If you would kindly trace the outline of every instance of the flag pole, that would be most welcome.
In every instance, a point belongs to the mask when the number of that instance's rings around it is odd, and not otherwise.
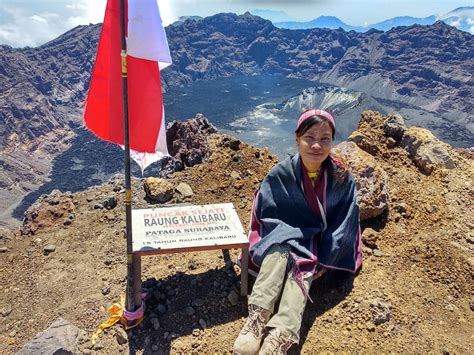
[[[121,46],[122,70],[122,88],[123,102],[124,124],[124,152],[125,174],[125,198],[126,220],[127,256],[127,274],[126,297],[126,311],[133,311],[141,305],[141,257],[133,254],[132,235],[132,217],[131,204],[132,200],[131,179],[131,163],[130,154],[129,131],[128,108],[128,95],[127,72],[127,53],[125,33],[125,0],[120,0]]]

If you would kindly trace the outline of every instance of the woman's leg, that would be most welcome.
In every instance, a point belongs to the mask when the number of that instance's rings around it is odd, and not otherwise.
[[[303,314],[307,300],[303,292],[291,273],[289,272],[285,282],[278,311],[270,320],[267,324],[267,328],[273,328],[262,346],[261,353],[285,353],[293,343],[298,343]],[[304,279],[304,285],[309,293],[312,277]]]
[[[287,271],[288,259],[289,254],[288,249],[279,245],[273,245],[266,254],[259,273],[248,301],[249,304],[257,305],[273,313],[275,305],[281,293]]]
[[[267,253],[264,259],[250,297],[249,298],[249,315],[239,335],[234,344],[233,352],[237,354],[254,354],[259,351],[261,340],[264,334],[265,325],[268,321],[274,309],[275,304],[281,292],[287,269],[288,259],[288,250],[275,244]]]

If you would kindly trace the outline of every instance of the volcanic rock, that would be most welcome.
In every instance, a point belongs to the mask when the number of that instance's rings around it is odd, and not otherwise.
[[[190,185],[186,183],[183,182],[179,184],[175,187],[175,191],[178,193],[181,198],[185,198],[190,197],[193,195],[193,191]]]
[[[343,157],[343,159],[349,163],[356,183],[358,200],[360,209],[360,217],[362,221],[367,219],[376,217],[380,215],[387,209],[388,203],[388,192],[387,188],[388,178],[385,172],[371,155],[365,152],[352,142],[342,142],[335,147],[334,151]]]
[[[216,132],[215,127],[210,123],[208,119],[201,114],[196,114],[195,117],[184,122],[178,121],[171,122],[168,126],[166,134],[168,145],[168,152],[172,157],[164,160],[160,174],[163,178],[174,172],[183,170],[186,167],[190,167],[200,163],[210,154],[207,138],[210,134]]]
[[[379,239],[379,235],[376,231],[371,228],[367,227],[369,228],[365,228],[362,234],[362,240],[364,244],[368,247],[373,249],[377,248],[377,240]]]
[[[162,203],[169,201],[173,197],[174,185],[163,179],[150,177],[151,178],[146,178],[143,184],[147,197],[155,201]]]
[[[50,325],[45,331],[38,334],[17,353],[18,355],[37,354],[79,354],[79,344],[80,338],[86,333],[66,320],[59,318]]]
[[[402,116],[401,115],[392,113],[388,117],[385,121],[383,126],[385,134],[389,137],[393,137],[396,141],[400,141],[406,129],[405,122]]]
[[[456,167],[456,154],[447,144],[442,142],[438,139],[429,131],[423,128],[415,127],[411,127],[405,131],[401,144],[402,147],[406,150],[416,166],[425,174],[429,174],[436,168],[441,168],[452,169]]]

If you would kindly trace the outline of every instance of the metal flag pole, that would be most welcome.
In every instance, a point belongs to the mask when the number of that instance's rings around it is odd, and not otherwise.
[[[133,255],[132,234],[132,215],[131,204],[132,200],[131,179],[131,162],[130,155],[129,132],[128,107],[127,61],[127,52],[125,34],[125,0],[120,0],[121,43],[122,73],[122,89],[123,101],[124,123],[124,152],[125,174],[125,197],[126,219],[127,256],[127,274],[126,297],[126,311],[135,311],[141,304],[141,298],[140,294],[141,288],[141,257]]]

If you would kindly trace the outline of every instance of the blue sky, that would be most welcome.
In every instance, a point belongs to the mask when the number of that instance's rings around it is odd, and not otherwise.
[[[350,25],[364,25],[376,23],[392,17],[408,15],[415,17],[424,17],[432,15],[440,16],[458,7],[465,6],[474,6],[474,0],[457,1],[453,0],[301,0],[278,1],[272,0],[249,1],[245,0],[158,0],[164,23],[169,24],[176,20],[179,16],[188,15],[195,15],[206,16],[221,12],[234,12],[239,14],[257,9],[267,9],[284,11],[290,17],[295,20],[310,20],[322,15],[329,15],[336,16]],[[40,45],[56,37],[77,25],[102,22],[106,0],[1,0],[0,15],[0,44],[8,44],[15,47]]]

